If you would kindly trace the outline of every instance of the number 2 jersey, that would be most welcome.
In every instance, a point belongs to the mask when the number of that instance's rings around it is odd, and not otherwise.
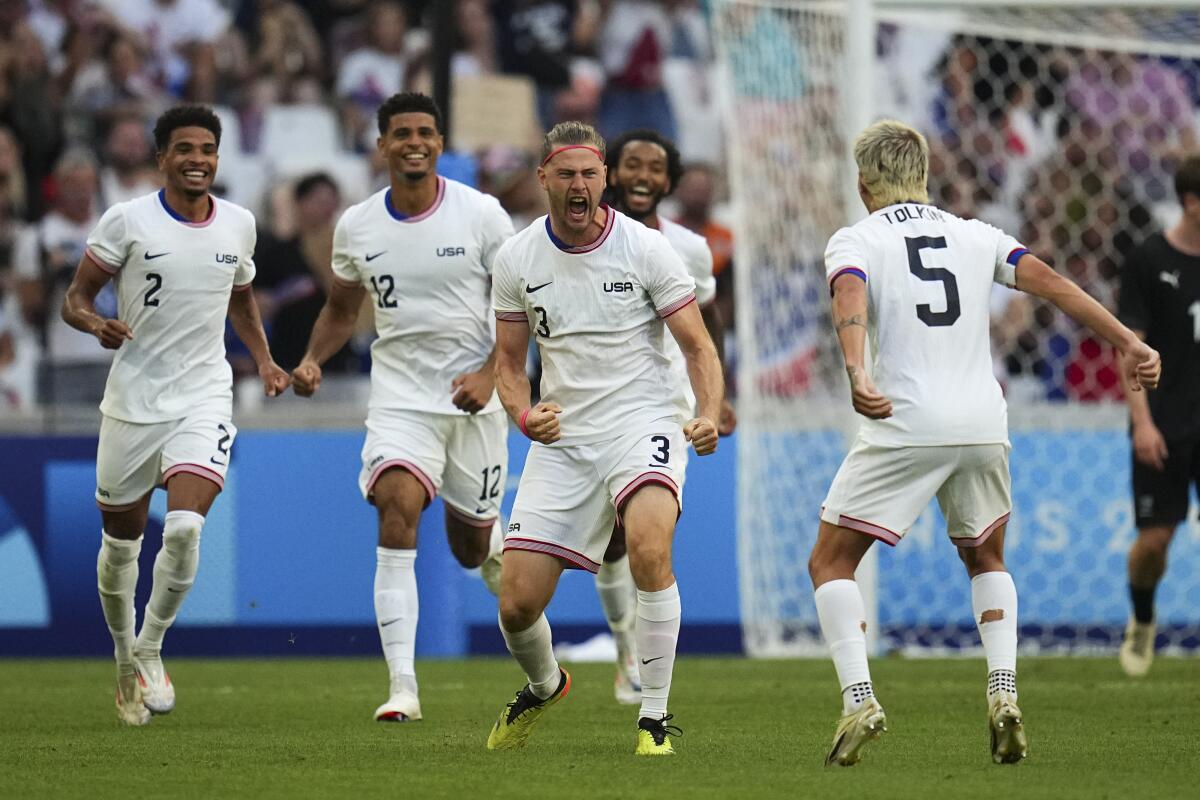
[[[890,447],[1007,443],[1007,405],[992,369],[990,346],[990,296],[994,282],[1014,287],[1016,262],[1028,251],[1014,238],[984,222],[962,219],[928,204],[902,203],[882,208],[852,226],[841,229],[830,239],[824,256],[829,284],[847,272],[867,281],[868,327],[873,379],[878,390],[892,401],[893,416],[882,420],[862,419],[859,437],[868,444]]]
[[[257,237],[253,215],[246,209],[210,195],[212,211],[206,220],[193,224],[167,206],[164,190],[111,206],[88,238],[86,254],[99,268],[112,275],[118,298],[118,318],[130,327],[133,338],[124,342],[114,356],[100,409],[106,416],[132,423],[154,423],[182,419],[200,407],[214,407],[229,416],[232,404],[232,372],[225,353],[224,336],[231,290],[248,290],[255,274],[253,254]]]
[[[542,400],[561,405],[561,445],[587,444],[614,439],[638,426],[669,418],[684,422],[683,388],[665,348],[664,337],[670,337],[663,320],[695,300],[695,283],[664,235],[606,206],[605,228],[596,241],[584,246],[568,246],[553,234],[548,217],[542,216],[507,242],[498,253],[493,286],[493,303],[498,320],[528,324],[542,358]]]
[[[452,402],[454,377],[480,369],[494,348],[494,322],[489,310],[491,272],[497,249],[512,233],[512,221],[496,199],[458,182],[439,177],[436,199],[429,210],[407,217],[393,207],[388,188],[347,209],[335,226],[332,270],[339,281],[352,286],[364,286],[373,298],[378,337],[371,347],[372,361],[370,409],[399,409],[462,415]],[[482,412],[501,409],[495,393]]]

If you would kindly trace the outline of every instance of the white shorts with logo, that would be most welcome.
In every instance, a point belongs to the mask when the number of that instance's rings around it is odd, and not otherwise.
[[[124,511],[137,504],[141,498],[158,486],[166,485],[170,478],[179,473],[196,474],[223,488],[233,442],[238,432],[227,411],[216,409],[197,409],[194,414],[181,420],[147,424],[133,423],[102,415],[97,456],[97,478],[96,501],[103,510]]]
[[[507,478],[507,415],[502,411],[467,415],[442,414],[408,410],[379,409],[371,411],[366,422],[367,434],[362,453],[363,467],[358,481],[364,497],[371,502],[374,484],[384,472],[392,468],[406,469],[423,485],[430,502],[439,492],[451,513],[478,527],[490,527],[499,515]]]
[[[640,487],[649,484],[663,485],[673,493],[682,510],[682,493],[685,477],[688,445],[677,420],[669,419],[643,426],[640,431],[601,443],[569,446],[546,446],[534,443],[529,451],[506,533],[504,550],[525,550],[553,555],[572,567],[597,572],[624,502]]]
[[[1012,509],[1008,443],[948,446],[883,447],[856,441],[836,474],[821,510],[821,520],[864,533],[895,546],[935,496],[947,523],[947,534],[958,547],[974,547],[983,543],[991,533],[1007,521]]]

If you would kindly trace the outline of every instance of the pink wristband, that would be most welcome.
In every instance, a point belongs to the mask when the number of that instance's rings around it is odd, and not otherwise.
[[[532,438],[526,427],[526,420],[531,411],[531,407],[527,407],[521,414],[519,420],[519,427],[522,433],[529,438]]]

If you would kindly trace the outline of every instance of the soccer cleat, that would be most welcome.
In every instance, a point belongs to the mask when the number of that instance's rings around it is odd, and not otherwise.
[[[682,730],[675,726],[666,724],[673,719],[673,715],[668,714],[657,720],[646,717],[639,719],[638,726],[638,734],[635,755],[644,756],[666,756],[675,754],[670,736],[682,737]]]
[[[999,692],[992,696],[989,705],[989,721],[992,757],[994,762],[998,764],[1016,763],[1028,756],[1027,736],[1024,730],[1021,712],[1015,702],[1015,696],[1007,692]]]
[[[617,702],[624,705],[633,705],[641,703],[642,690],[640,674],[638,666],[636,652],[631,643],[626,647],[621,646],[622,640],[633,637],[617,636],[618,647],[615,678],[614,683],[614,694]]]
[[[865,699],[862,705],[855,711],[842,717],[838,724],[832,746],[825,760],[826,765],[852,766],[861,760],[861,751],[866,743],[878,738],[887,731],[885,712],[873,696]]]
[[[1148,623],[1139,623],[1135,618],[1129,618],[1122,643],[1119,650],[1119,662],[1125,673],[1132,677],[1142,677],[1147,674],[1153,661],[1156,632],[1156,624],[1153,620]]]
[[[561,676],[559,686],[551,696],[543,700],[535,695],[528,684],[516,694],[514,701],[508,703],[490,732],[487,742],[487,750],[517,749],[524,746],[534,726],[547,709],[562,699],[569,692],[571,684],[570,674],[560,667]]]
[[[124,724],[132,726],[142,726],[148,724],[151,720],[151,714],[143,703],[140,683],[135,672],[118,672],[115,700],[118,717]]]
[[[375,720],[381,722],[399,722],[418,721],[422,719],[422,714],[418,697],[412,693],[401,689],[393,692],[388,701],[375,710]]]
[[[171,712],[175,705],[175,690],[158,654],[135,654],[133,660],[134,670],[140,689],[143,703],[148,711],[153,714],[166,714]]]

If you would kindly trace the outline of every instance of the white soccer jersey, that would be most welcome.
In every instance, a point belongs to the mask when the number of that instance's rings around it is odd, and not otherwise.
[[[713,261],[712,254],[705,239],[684,226],[659,216],[659,229],[683,261],[696,285],[695,295],[698,305],[702,307],[716,299],[716,281],[713,272]],[[696,400],[687,370],[687,363],[673,336],[667,335],[665,339],[665,347],[683,387],[685,414],[689,417],[696,413]]]
[[[498,320],[527,322],[536,340],[542,360],[542,400],[560,405],[561,445],[585,444],[616,438],[633,426],[668,418],[682,419],[682,389],[664,349],[664,319],[695,300],[695,285],[682,262],[662,234],[609,208],[602,236],[588,246],[570,247],[553,236],[548,217],[539,218],[503,246],[497,256],[492,299]]]
[[[490,282],[493,262],[500,245],[513,234],[510,219],[496,199],[457,182],[439,177],[437,198],[429,210],[408,218],[393,209],[389,188],[346,210],[337,224],[334,237],[333,270],[340,282],[369,289],[375,300],[377,340],[373,343],[370,408],[405,409],[447,414],[464,414],[452,402],[452,380],[460,374],[479,370],[494,348],[494,321],[489,311]],[[483,413],[501,409],[495,393]]]
[[[829,241],[824,259],[829,282],[848,271],[866,279],[868,290],[868,327],[873,358],[872,376],[878,390],[892,401],[893,416],[883,420],[862,420],[859,436],[865,443],[886,446],[959,445],[1007,442],[1006,405],[1000,387],[993,374],[989,340],[990,298],[993,282],[1014,286],[1016,262],[1026,251],[1017,240],[984,222],[963,219],[929,205],[903,203],[880,209],[855,225],[839,230]]]
[[[100,410],[107,416],[133,423],[154,423],[183,418],[200,406],[214,404],[228,412],[232,403],[232,371],[225,357],[224,334],[230,296],[232,290],[248,289],[255,274],[253,255],[257,236],[253,214],[241,207],[213,196],[209,219],[193,224],[169,209],[162,190],[109,208],[87,240],[87,255],[102,269],[113,274],[118,296],[118,317],[132,329],[133,338],[116,350]]]

